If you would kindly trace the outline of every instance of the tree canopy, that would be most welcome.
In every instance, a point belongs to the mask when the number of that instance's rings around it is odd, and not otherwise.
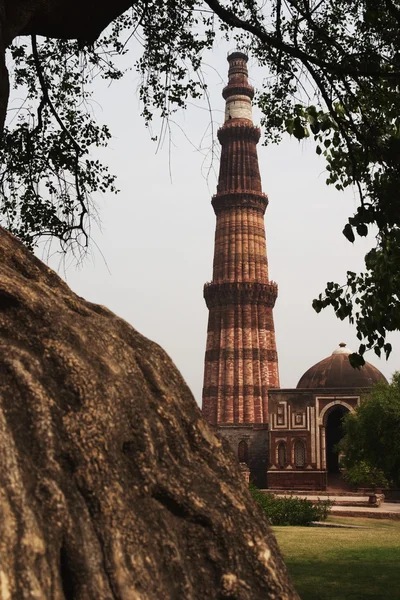
[[[112,81],[123,77],[117,58],[128,50],[131,38],[139,39],[143,51],[135,66],[141,75],[140,96],[147,125],[156,111],[166,119],[173,111],[186,106],[187,100],[206,94],[206,83],[202,76],[202,54],[211,48],[218,36],[225,36],[264,66],[266,76],[255,98],[262,112],[265,143],[278,143],[286,133],[314,143],[316,153],[325,157],[328,183],[340,191],[354,185],[359,197],[358,208],[344,226],[343,233],[350,242],[376,232],[376,246],[366,255],[364,273],[347,272],[345,284],[328,282],[325,291],[313,303],[316,312],[331,305],[337,317],[355,324],[361,344],[351,359],[355,366],[363,364],[363,352],[373,348],[376,353],[390,355],[391,347],[386,338],[387,333],[400,328],[400,229],[399,190],[400,154],[400,6],[397,0],[226,0],[183,0],[98,1],[95,6],[88,0],[3,0],[2,44],[7,49],[11,83],[28,96],[17,118],[7,120],[1,144],[0,191],[0,216],[3,223],[31,247],[41,235],[57,236],[65,249],[88,244],[88,227],[94,211],[90,198],[95,191],[116,190],[114,176],[90,154],[94,147],[107,144],[110,134],[106,125],[96,123],[87,109],[91,81],[96,75]],[[4,117],[8,93],[4,51],[0,90],[0,115]]]
[[[343,454],[342,463],[345,469],[345,475],[353,484],[362,485],[385,486],[389,485],[400,486],[400,373],[395,373],[391,384],[380,382],[373,387],[370,396],[364,398],[354,413],[348,413],[343,421],[344,436],[340,443],[340,449]]]

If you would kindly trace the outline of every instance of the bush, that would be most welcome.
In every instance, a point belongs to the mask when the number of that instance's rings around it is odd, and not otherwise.
[[[369,396],[362,397],[361,402],[354,412],[348,412],[343,421],[344,436],[339,443],[339,449],[342,455],[341,465],[345,470],[345,476],[353,485],[365,487],[400,487],[400,373],[394,373],[391,385],[382,381],[373,386]]]
[[[351,484],[360,487],[369,487],[374,488],[389,487],[389,481],[385,476],[383,470],[372,466],[366,461],[360,460],[360,461],[347,468],[345,468],[343,474],[345,479]]]
[[[307,525],[311,522],[325,520],[328,516],[333,503],[329,500],[319,500],[315,502],[293,496],[285,497],[278,497],[272,494],[266,494],[257,489],[254,485],[250,484],[250,492],[253,498],[261,507],[265,513],[270,524],[273,525],[291,525],[302,526]]]

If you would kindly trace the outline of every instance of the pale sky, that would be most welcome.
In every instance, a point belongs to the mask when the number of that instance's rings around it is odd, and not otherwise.
[[[160,344],[170,355],[186,380],[200,405],[208,313],[203,298],[203,284],[211,279],[215,224],[215,217],[210,201],[216,189],[216,177],[211,172],[207,181],[205,157],[197,148],[202,145],[205,150],[211,147],[210,116],[204,101],[173,117],[171,145],[167,140],[158,152],[139,114],[138,77],[133,70],[123,80],[108,87],[97,85],[93,108],[100,120],[109,124],[114,137],[101,157],[117,175],[120,194],[96,198],[102,225],[101,232],[94,224],[91,254],[79,268],[67,262],[67,269],[54,256],[49,262],[78,294],[92,302],[103,304],[130,323],[141,333]],[[352,246],[340,232],[357,205],[357,199],[353,191],[339,192],[325,185],[326,176],[324,159],[315,154],[313,143],[286,139],[280,146],[258,147],[263,189],[270,201],[265,217],[270,278],[278,283],[279,293],[274,313],[279,362],[281,387],[294,387],[305,370],[328,355],[343,341],[354,351],[358,346],[355,331],[347,322],[340,322],[329,308],[317,315],[311,307],[312,299],[323,291],[328,280],[344,282],[346,270],[359,271],[363,266],[363,256],[374,240],[358,240]],[[215,127],[222,124],[224,107],[221,91],[227,80],[226,46],[220,45],[208,58],[204,73],[208,83]],[[370,353],[365,357],[389,378],[400,365],[400,337],[398,333],[390,339],[395,348],[388,362]],[[259,86],[265,73],[249,62],[250,80],[255,87]],[[127,56],[126,63],[133,62],[133,56]],[[43,249],[37,254],[44,259]]]

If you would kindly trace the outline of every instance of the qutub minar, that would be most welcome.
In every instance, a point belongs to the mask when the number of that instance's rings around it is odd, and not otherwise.
[[[226,103],[224,124],[218,132],[218,138],[221,144],[221,158],[217,193],[211,201],[217,218],[212,282],[205,285],[204,294],[209,312],[203,395],[203,413],[210,423],[226,428],[226,434],[233,437],[241,436],[243,426],[257,430],[266,429],[268,421],[268,389],[279,387],[278,361],[273,320],[273,309],[277,296],[277,285],[269,281],[264,216],[268,200],[262,189],[256,146],[260,137],[260,131],[252,122],[252,100],[255,90],[248,84],[247,56],[238,51],[228,56],[229,63],[228,84],[222,92]],[[268,465],[259,464],[260,470]],[[246,462],[245,451],[241,459]],[[260,441],[266,437],[261,435]]]
[[[204,297],[209,311],[202,408],[206,420],[228,438],[242,465],[247,467],[253,481],[261,487],[326,489],[329,471],[334,477],[339,468],[335,450],[343,414],[358,405],[361,391],[367,391],[375,381],[383,378],[382,374],[369,363],[359,372],[352,369],[348,360],[349,351],[344,344],[329,357],[316,365],[304,374],[295,390],[279,390],[279,375],[273,316],[273,309],[278,293],[277,284],[269,280],[264,217],[269,200],[262,190],[256,146],[260,138],[260,129],[253,124],[252,113],[253,87],[248,83],[247,56],[236,50],[229,55],[228,83],[222,92],[226,103],[224,124],[217,132],[221,147],[220,170],[216,195],[212,199],[216,220],[215,244],[212,281],[204,285]]]

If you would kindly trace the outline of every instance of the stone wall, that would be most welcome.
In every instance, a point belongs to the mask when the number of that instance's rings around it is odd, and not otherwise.
[[[267,472],[269,460],[269,436],[267,426],[259,426],[250,424],[238,425],[230,425],[220,426],[216,429],[224,438],[228,440],[236,457],[238,458],[238,449],[240,441],[246,441],[248,448],[248,465],[250,469],[250,480],[260,488],[265,488],[267,485]]]
[[[268,488],[277,489],[310,490],[308,489],[322,490],[326,490],[326,471],[306,470],[305,471],[287,470],[277,471],[279,470],[269,470],[267,477]]]

